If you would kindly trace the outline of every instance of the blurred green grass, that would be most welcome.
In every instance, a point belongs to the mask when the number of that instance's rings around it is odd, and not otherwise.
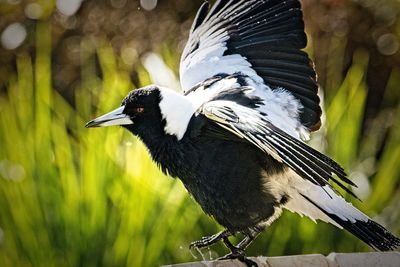
[[[117,106],[126,93],[133,88],[128,72],[121,67],[120,60],[105,37],[98,48],[90,46],[90,40],[83,37],[81,44],[81,71],[82,81],[75,91],[75,107],[71,106],[51,85],[51,25],[44,21],[36,25],[36,58],[21,53],[17,58],[17,72],[9,77],[6,94],[0,95],[0,230],[0,266],[150,266],[194,260],[187,247],[191,241],[218,231],[219,227],[207,217],[187,194],[179,181],[164,176],[150,158],[142,143],[122,129],[112,128],[90,130],[83,128],[86,121]],[[394,123],[378,162],[367,161],[374,155],[382,137],[377,129],[360,142],[362,117],[367,92],[364,74],[369,55],[360,50],[355,54],[351,68],[334,96],[326,101],[326,127],[316,134],[312,145],[326,152],[351,172],[362,173],[371,180],[372,193],[364,196],[364,203],[354,202],[362,210],[387,224],[399,234],[399,221],[398,202],[400,198],[399,184],[400,170],[400,106],[395,112]],[[317,224],[286,211],[283,216],[250,247],[249,255],[277,255],[303,253],[319,253],[361,251],[370,251],[368,247],[350,235],[324,223]],[[139,82],[144,86],[151,80],[145,69],[138,63]],[[176,64],[172,50],[164,49],[162,55],[170,66]],[[374,123],[379,130],[388,118],[385,113]],[[388,86],[396,87],[399,83],[398,68]],[[102,75],[100,80],[95,69],[95,57],[99,59]],[[216,246],[214,253],[223,254],[222,246]]]

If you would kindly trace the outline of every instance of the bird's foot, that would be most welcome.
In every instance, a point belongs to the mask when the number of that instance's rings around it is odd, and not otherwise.
[[[249,267],[258,267],[257,263],[249,259],[245,256],[244,248],[239,244],[239,246],[235,246],[231,243],[227,237],[223,237],[223,240],[226,246],[230,249],[231,253],[228,254],[223,257],[218,259],[219,260],[236,259],[244,263]]]
[[[238,246],[234,246],[229,240],[229,237],[233,235],[230,231],[226,230],[211,236],[207,237],[203,237],[201,240],[197,241],[191,243],[189,247],[191,249],[199,249],[211,246],[218,242],[222,240],[223,242],[231,252],[223,257],[217,259],[220,260],[236,259],[244,263],[249,267],[258,267],[257,263],[251,260],[246,257],[244,251],[254,238],[254,236],[248,236],[241,242],[240,242]]]
[[[236,259],[244,263],[249,267],[258,267],[258,264],[255,262],[246,257],[244,253],[239,251],[237,252],[232,252],[222,257],[217,259],[218,260],[231,260]]]
[[[221,232],[216,234],[208,237],[204,237],[200,240],[192,242],[189,247],[189,249],[200,249],[206,247],[208,247],[216,243],[226,237],[230,235],[231,234],[227,231],[223,231]]]

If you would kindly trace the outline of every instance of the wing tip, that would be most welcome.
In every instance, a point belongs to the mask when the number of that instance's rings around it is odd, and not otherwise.
[[[328,212],[315,202],[305,195],[301,193],[301,195],[324,213],[331,219],[336,223],[367,244],[376,250],[383,251],[392,251],[400,248],[400,239],[394,235],[384,227],[378,223],[370,219],[365,215],[361,213],[364,217],[360,219],[344,219],[339,215]]]
[[[194,20],[191,32],[194,32],[204,21],[209,11],[210,5],[208,0],[204,0],[203,3],[198,10],[198,11]]]

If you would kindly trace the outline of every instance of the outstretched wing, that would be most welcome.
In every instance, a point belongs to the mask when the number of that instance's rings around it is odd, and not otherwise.
[[[267,90],[285,90],[289,92],[301,103],[300,118],[301,123],[311,131],[316,130],[320,127],[321,109],[319,105],[318,88],[315,71],[307,54],[301,50],[307,43],[299,0],[218,0],[209,11],[208,2],[202,5],[193,24],[188,42],[182,55],[180,71],[182,88],[186,91],[201,82],[220,74],[226,74],[230,75],[238,73],[249,76],[256,84],[266,85]]]
[[[207,103],[202,106],[200,112],[208,118],[213,121],[226,130],[246,140],[277,160],[285,164],[292,169],[299,175],[315,184],[322,186],[328,185],[334,189],[328,180],[331,180],[347,192],[356,197],[342,182],[355,186],[348,178],[342,167],[326,156],[308,146],[301,141],[293,137],[276,127],[267,120],[265,115],[261,114],[256,110],[239,104],[232,101],[222,100],[215,100]],[[334,173],[339,179],[335,178]]]

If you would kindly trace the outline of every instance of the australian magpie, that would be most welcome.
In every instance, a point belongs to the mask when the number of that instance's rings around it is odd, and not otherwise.
[[[305,144],[310,132],[318,130],[321,125],[321,110],[315,71],[312,62],[303,50],[307,43],[299,0],[219,0],[211,8],[206,1],[200,8],[192,26],[189,39],[181,58],[180,75],[183,94],[170,89],[154,85],[132,91],[122,102],[121,107],[88,123],[87,127],[121,125],[142,140],[163,172],[180,179],[187,190],[200,205],[204,211],[224,227],[225,231],[192,243],[192,247],[202,248],[222,240],[231,251],[227,258],[244,258],[244,250],[262,231],[281,215],[283,208],[315,220],[321,220],[347,230],[374,248],[383,251],[395,249],[400,245],[400,240],[344,199],[335,188],[332,183],[354,196],[348,185],[355,186],[336,162]],[[235,246],[229,241],[228,237],[241,232],[245,238]]]

